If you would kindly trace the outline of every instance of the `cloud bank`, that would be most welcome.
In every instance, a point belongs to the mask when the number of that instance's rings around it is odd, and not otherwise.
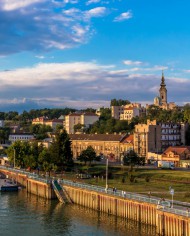
[[[32,107],[63,107],[70,106],[76,108],[93,107],[97,108],[101,106],[109,106],[109,103],[112,98],[117,98],[128,99],[131,101],[141,101],[143,104],[146,101],[153,102],[153,99],[158,93],[161,77],[160,66],[152,66],[152,74],[149,67],[145,74],[138,73],[129,69],[118,70],[112,65],[103,65],[93,62],[74,62],[72,63],[41,63],[31,68],[22,68],[11,71],[6,71],[0,72],[0,79],[1,83],[0,92],[1,109],[6,105],[10,104],[13,107],[20,104],[22,108],[28,109]],[[168,91],[168,100],[180,103],[184,103],[190,101],[189,91],[190,83],[189,79],[175,78],[166,78],[166,83]],[[156,69],[160,72],[160,77],[154,74]],[[4,99],[8,96],[8,100]],[[177,97],[177,101],[173,100]]]

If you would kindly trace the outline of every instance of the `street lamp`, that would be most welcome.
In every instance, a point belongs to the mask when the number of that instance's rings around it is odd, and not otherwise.
[[[106,160],[106,191],[108,188],[108,157]]]
[[[170,189],[170,193],[172,196],[172,204],[171,208],[173,208],[173,200],[174,192],[174,188],[173,190],[170,186],[169,191]]]
[[[14,161],[13,168],[15,168],[15,157],[16,153],[14,148],[13,151],[14,149]]]

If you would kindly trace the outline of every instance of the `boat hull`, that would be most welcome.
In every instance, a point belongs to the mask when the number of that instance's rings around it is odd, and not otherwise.
[[[7,192],[18,191],[18,186],[16,185],[14,186],[1,186],[1,187],[0,191],[3,192]]]

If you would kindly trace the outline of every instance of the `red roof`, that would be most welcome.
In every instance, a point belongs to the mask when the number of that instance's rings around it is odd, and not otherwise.
[[[183,153],[183,152],[187,150],[190,151],[190,146],[171,146],[167,148],[164,152],[164,153],[173,152],[176,154],[180,154],[179,155]]]
[[[133,144],[133,135],[132,134],[128,136],[123,139],[122,143],[129,143]]]

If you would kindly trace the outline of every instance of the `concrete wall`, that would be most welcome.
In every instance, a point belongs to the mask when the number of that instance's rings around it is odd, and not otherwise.
[[[165,212],[158,210],[156,205],[148,203],[135,201],[130,199],[125,199],[118,197],[111,196],[103,193],[99,193],[91,191],[69,186],[63,186],[69,195],[73,203],[77,204],[110,214],[130,219],[136,221],[154,226],[156,226],[158,235],[169,236],[190,236],[190,218],[183,216],[176,215],[171,213]]]

